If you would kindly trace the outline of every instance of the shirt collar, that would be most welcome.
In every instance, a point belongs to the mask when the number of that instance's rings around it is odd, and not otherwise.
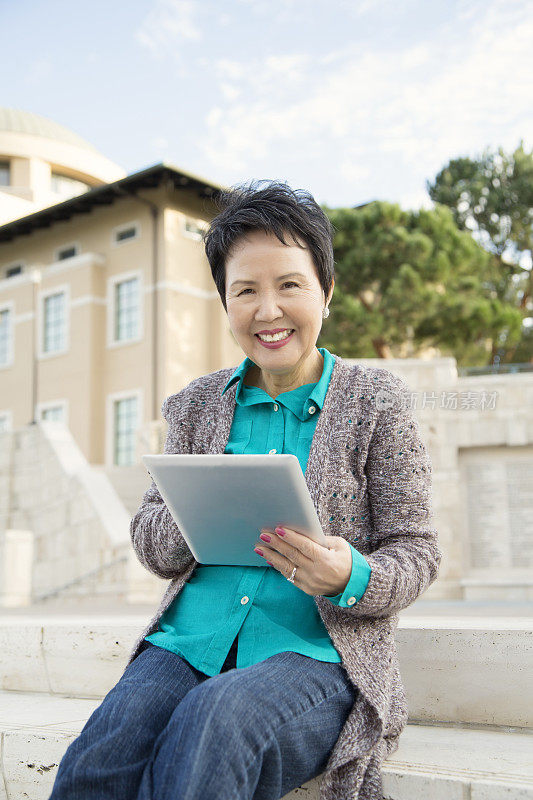
[[[290,409],[303,421],[313,417],[309,412],[309,406],[315,406],[322,410],[335,360],[327,348],[318,348],[324,359],[323,369],[321,377],[317,383],[313,385],[306,384],[291,391],[282,393],[275,399]],[[222,396],[232,384],[238,381],[238,385],[236,393],[236,403],[250,405],[257,402],[273,402],[272,398],[264,391],[255,387],[248,387],[244,385],[243,380],[248,370],[255,362],[246,357],[232,374],[222,391]],[[245,389],[250,401],[244,399]]]

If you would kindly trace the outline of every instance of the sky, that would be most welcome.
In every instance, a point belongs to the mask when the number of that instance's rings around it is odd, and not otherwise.
[[[75,131],[130,174],[163,160],[219,184],[232,185],[256,179],[274,179],[311,192],[319,203],[334,207],[358,205],[376,199],[399,203],[404,208],[433,207],[425,187],[452,158],[481,155],[486,148],[513,151],[522,139],[528,152],[533,146],[533,0],[259,0],[148,0],[69,2],[62,0],[0,0],[0,26],[3,33],[0,54],[0,105],[41,114]]]

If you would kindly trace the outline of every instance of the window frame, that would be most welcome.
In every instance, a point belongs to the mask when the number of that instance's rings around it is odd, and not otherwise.
[[[1,268],[0,283],[3,281],[11,281],[22,278],[27,272],[28,266],[26,260],[21,260],[19,259],[3,264]],[[21,266],[22,268],[21,272],[16,275],[9,277],[7,275],[7,270],[11,268],[17,266]]]
[[[8,182],[4,184],[0,182],[0,186],[5,187],[3,188],[8,188],[12,187],[12,170],[11,159],[3,157],[0,160],[0,166],[7,165],[8,178]]]
[[[141,224],[139,220],[134,220],[118,225],[112,228],[111,233],[111,245],[114,247],[118,247],[138,240],[141,236]],[[135,228],[135,235],[122,240],[117,240],[117,235],[122,231],[129,229],[130,228]]]
[[[60,398],[60,399],[38,402],[35,409],[35,419],[39,422],[48,422],[51,420],[44,420],[42,416],[42,412],[54,407],[61,407],[63,411],[63,423],[68,429],[69,425],[69,401],[65,398]]]
[[[37,322],[38,336],[37,359],[42,360],[68,354],[70,347],[70,311],[71,303],[70,284],[65,283],[39,291],[37,309]],[[65,345],[63,349],[50,352],[43,351],[44,339],[44,327],[45,316],[44,314],[45,300],[49,296],[62,293],[65,295],[65,332],[64,339]]]
[[[15,335],[15,302],[12,300],[5,300],[0,303],[0,312],[7,311],[9,312],[8,323],[8,341],[7,358],[6,362],[0,362],[0,370],[10,368],[14,365]]]
[[[106,424],[105,449],[106,467],[112,467],[119,466],[114,463],[115,441],[115,417],[114,412],[115,406],[115,402],[126,399],[130,399],[134,397],[137,399],[137,426],[135,430],[136,435],[142,426],[144,417],[144,390],[139,386],[138,388],[119,391],[107,394],[106,399]],[[135,457],[132,466],[138,463]],[[136,452],[137,438],[135,441],[135,454]]]
[[[113,348],[124,346],[141,342],[144,338],[144,285],[143,274],[141,270],[132,270],[127,272],[117,273],[108,277],[107,282],[107,299],[106,303],[107,313],[106,326],[107,330],[106,337],[106,348]],[[115,288],[117,284],[131,279],[136,277],[138,281],[139,303],[138,336],[127,339],[114,340],[115,326]]]
[[[188,238],[195,241],[202,241],[202,235],[196,232],[187,230],[187,223],[190,221],[198,225],[203,231],[207,230],[209,223],[205,220],[193,216],[189,214],[181,214],[181,231],[184,237]]]
[[[68,261],[72,258],[74,258],[81,253],[81,247],[79,241],[74,241],[61,245],[54,249],[53,254],[53,263],[61,263],[65,261]],[[73,255],[66,258],[60,259],[59,256],[59,252],[66,249],[72,247],[74,247],[76,251]]]

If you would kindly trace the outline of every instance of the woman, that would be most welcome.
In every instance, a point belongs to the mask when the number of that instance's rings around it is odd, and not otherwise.
[[[159,800],[275,800],[320,774],[320,800],[382,800],[381,761],[396,749],[408,716],[394,638],[399,611],[412,603],[437,577],[441,556],[431,518],[431,464],[416,421],[407,404],[408,385],[384,368],[353,365],[315,345],[335,287],[331,223],[310,194],[277,182],[251,183],[220,194],[221,210],[204,238],[206,253],[234,337],[247,356],[237,368],[222,369],[198,378],[163,402],[162,412],[169,425],[165,453],[294,453],[298,458],[329,546],[319,546],[294,529],[259,532],[254,548],[265,564],[259,567],[198,565],[152,481],[131,524],[132,544],[141,563],[154,574],[171,580],[156,614],[136,641],[124,673],[68,749],[60,765],[50,800],[154,799]]]

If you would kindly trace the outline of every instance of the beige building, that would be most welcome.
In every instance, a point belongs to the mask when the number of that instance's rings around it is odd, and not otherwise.
[[[1,206],[9,219],[19,207],[19,199],[42,204],[51,199],[50,180],[62,163],[62,171],[83,181],[83,192],[53,203],[0,224],[0,429],[16,429],[33,421],[54,420],[64,421],[89,463],[126,466],[136,463],[136,436],[150,421],[159,419],[162,400],[198,375],[243,359],[234,340],[211,276],[200,233],[215,212],[213,197],[219,186],[166,164],[158,164],[130,175],[110,180],[122,171],[89,147],[53,126],[45,131],[36,127],[30,114],[31,133],[22,130],[24,117],[3,114],[0,119],[11,124],[8,131],[0,132],[0,162],[13,184],[0,186]],[[10,210],[8,200],[18,199]]]

